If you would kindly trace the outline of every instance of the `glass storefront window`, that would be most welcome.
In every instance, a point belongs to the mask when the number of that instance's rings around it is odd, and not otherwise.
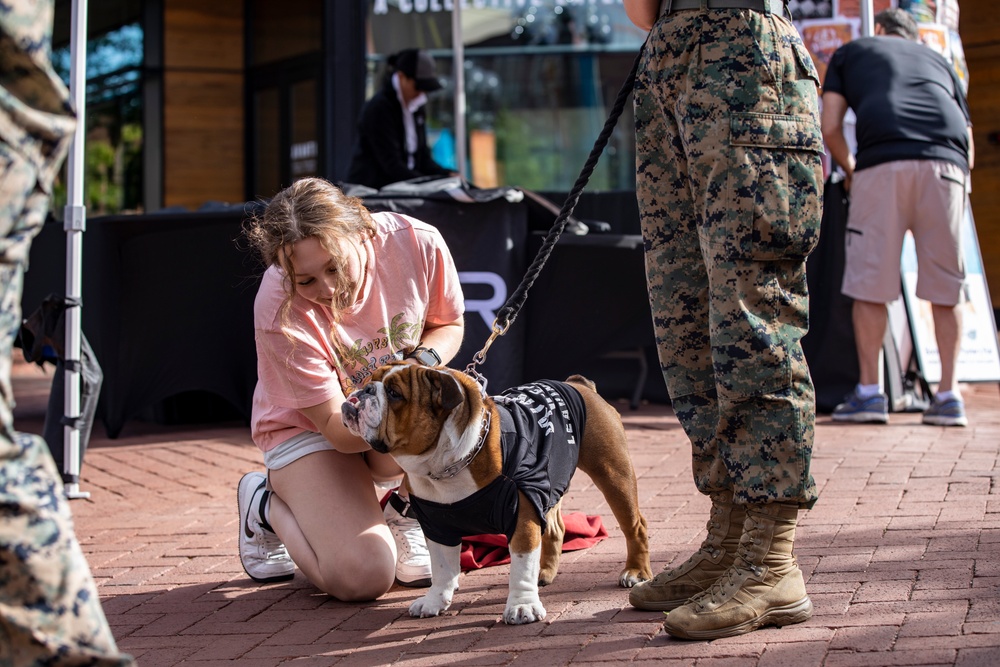
[[[143,31],[139,22],[118,26],[96,38],[90,38],[87,43],[85,169],[84,179],[85,203],[91,216],[143,211],[142,177],[143,147],[142,102]],[[68,86],[71,67],[70,45],[52,49],[53,66]],[[52,211],[60,219],[67,199],[64,177],[56,185]]]
[[[460,8],[466,106],[467,150],[470,181],[482,187],[508,185],[541,191],[566,191],[572,187],[600,132],[645,36],[626,17],[621,0],[464,0]],[[372,0],[369,13],[370,73],[369,90],[373,93],[382,77],[384,57],[407,46],[426,49],[436,57],[446,88],[431,97],[428,109],[429,141],[444,141],[442,150],[435,145],[437,161],[447,163],[443,154],[453,145],[455,88],[452,73],[452,0]],[[634,143],[630,103],[626,108],[587,188],[589,191],[634,189]]]
[[[317,90],[316,80],[306,80],[293,84],[291,92],[291,142],[289,158],[291,166],[291,175],[293,180],[318,175],[319,139],[317,132],[319,128]]]
[[[295,0],[278,4],[266,0],[254,0],[248,3],[248,32],[250,36],[246,84],[253,100],[247,119],[250,129],[252,159],[249,197],[269,198],[298,178],[320,175],[324,157],[322,145],[323,113],[323,55],[322,51],[324,6],[323,0]]]

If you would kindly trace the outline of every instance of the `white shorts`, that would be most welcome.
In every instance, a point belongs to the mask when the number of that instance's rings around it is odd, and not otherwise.
[[[856,172],[852,182],[846,235],[845,260],[842,293],[852,298],[877,303],[890,303],[901,294],[900,259],[905,232],[912,232],[917,258],[917,297],[941,306],[953,306],[961,303],[965,276],[961,229],[965,211],[967,174],[952,162],[940,160],[904,160],[884,163]]]
[[[329,443],[322,434],[307,431],[290,438],[264,453],[264,462],[267,469],[272,470],[280,469],[309,454],[321,451],[334,450],[333,446]]]

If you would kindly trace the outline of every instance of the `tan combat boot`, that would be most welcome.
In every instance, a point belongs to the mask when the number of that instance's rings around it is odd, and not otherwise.
[[[731,492],[712,493],[712,507],[710,519],[707,524],[708,534],[698,550],[685,562],[674,568],[666,569],[651,580],[638,584],[630,590],[629,603],[636,608],[649,611],[669,611],[683,605],[692,597],[708,589],[732,564],[743,529],[745,506],[733,505]]]
[[[782,626],[805,621],[812,616],[812,603],[806,593],[803,576],[794,558],[792,551],[798,506],[791,504],[773,503],[748,507],[744,529],[733,565],[707,590],[667,614],[663,627],[672,636],[685,639],[709,640],[743,634],[768,625]]]

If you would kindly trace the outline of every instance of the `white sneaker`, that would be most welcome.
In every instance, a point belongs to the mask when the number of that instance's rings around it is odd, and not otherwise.
[[[393,492],[384,509],[384,517],[393,537],[397,547],[396,580],[400,585],[411,587],[428,587],[431,583],[431,569],[430,558],[423,533],[417,519],[403,516],[393,503],[402,504],[406,502]]]
[[[240,559],[246,573],[255,581],[265,583],[289,580],[294,577],[294,564],[282,542],[263,518],[263,510],[270,492],[266,490],[266,475],[259,472],[249,472],[242,477],[238,486],[238,505],[240,517]]]

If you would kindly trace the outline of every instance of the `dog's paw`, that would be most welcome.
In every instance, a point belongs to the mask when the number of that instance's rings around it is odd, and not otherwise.
[[[441,595],[436,595],[432,593],[428,594],[414,601],[409,608],[409,614],[413,617],[424,618],[438,616],[450,607],[450,599],[446,599]]]
[[[540,621],[544,619],[546,615],[546,610],[539,601],[531,603],[509,605],[504,609],[503,619],[506,624],[511,625],[515,625],[526,624]]]
[[[626,588],[631,588],[640,583],[648,580],[651,578],[640,571],[634,569],[626,568],[620,573],[619,580],[619,586]]]

